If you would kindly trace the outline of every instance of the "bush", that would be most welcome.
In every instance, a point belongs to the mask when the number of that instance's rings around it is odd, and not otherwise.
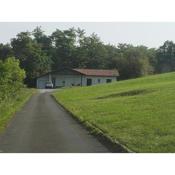
[[[24,87],[23,82],[23,81],[25,77],[25,71],[19,67],[19,61],[17,60],[13,57],[7,59],[3,62],[4,61],[0,61],[0,103],[9,98],[15,96],[16,93],[19,92],[22,87]]]

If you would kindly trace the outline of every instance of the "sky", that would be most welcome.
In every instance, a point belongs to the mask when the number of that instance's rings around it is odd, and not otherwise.
[[[119,43],[126,43],[135,45],[144,45],[150,48],[157,48],[163,44],[165,40],[170,40],[175,42],[175,22],[138,22],[5,22],[0,22],[0,43],[9,43],[11,38],[15,37],[17,33],[24,31],[31,31],[37,26],[41,26],[47,35],[49,35],[58,28],[62,30],[67,29],[73,27],[78,28],[85,29],[87,35],[94,33],[98,35],[104,43],[108,44],[109,43],[115,45]]]

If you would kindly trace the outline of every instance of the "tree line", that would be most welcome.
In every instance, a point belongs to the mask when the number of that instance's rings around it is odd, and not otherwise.
[[[11,39],[10,43],[6,44],[0,44],[0,60],[5,61],[10,57],[14,57],[18,61],[21,68],[25,70],[26,75],[25,82],[29,87],[35,86],[35,78],[47,72],[61,69],[66,68],[83,68],[106,69],[118,69],[120,74],[120,79],[127,79],[134,78],[150,74],[152,74],[173,71],[175,70],[175,44],[171,41],[165,41],[165,43],[157,49],[153,48],[149,48],[145,46],[134,46],[130,44],[118,44],[117,46],[109,44],[104,44],[100,38],[94,33],[88,36],[86,35],[85,30],[72,28],[65,30],[56,29],[51,35],[46,35],[41,27],[37,27],[31,32],[20,32],[16,37]]]

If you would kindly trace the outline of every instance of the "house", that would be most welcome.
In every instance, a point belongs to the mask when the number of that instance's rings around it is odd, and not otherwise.
[[[117,77],[119,76],[118,70],[114,69],[115,70],[89,69],[65,69],[61,70],[50,72],[41,76],[37,78],[36,82],[37,86],[37,88],[41,89],[45,88],[46,83],[48,82],[52,82],[54,87],[55,88],[63,87],[80,86],[88,86],[103,83],[111,83],[109,82],[117,81]]]

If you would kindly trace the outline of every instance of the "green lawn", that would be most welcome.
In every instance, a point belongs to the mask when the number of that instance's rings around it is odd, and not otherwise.
[[[165,74],[157,75],[141,78],[102,85],[98,85],[89,87],[84,87],[65,89],[54,93],[55,98],[82,121],[89,122],[99,128],[114,140],[116,140],[130,149],[135,152],[175,152],[175,73],[167,73]]]
[[[31,96],[35,91],[34,89],[29,89],[25,88],[21,90],[19,91],[21,92],[17,92],[15,96],[8,99],[8,100],[1,102],[0,103],[0,132],[2,132],[6,127],[8,123],[13,116],[15,112],[19,110],[24,104]]]

